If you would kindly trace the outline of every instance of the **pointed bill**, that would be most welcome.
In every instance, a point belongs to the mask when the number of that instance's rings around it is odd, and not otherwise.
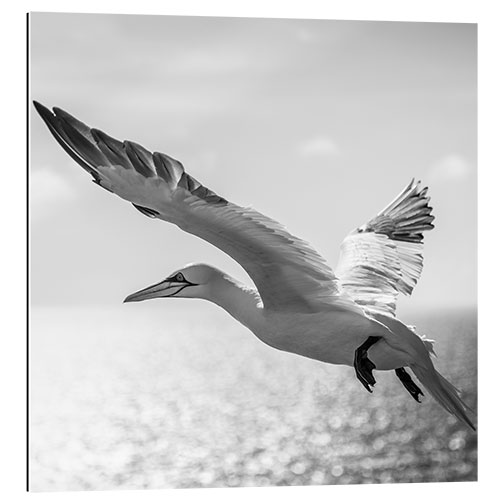
[[[155,298],[164,297],[170,297],[174,296],[182,290],[186,285],[185,283],[177,283],[164,280],[160,282],[150,286],[131,294],[124,299],[124,303],[131,302],[138,302]]]

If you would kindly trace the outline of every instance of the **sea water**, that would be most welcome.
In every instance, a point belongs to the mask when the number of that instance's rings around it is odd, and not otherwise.
[[[208,304],[164,301],[147,304],[128,304],[115,307],[32,307],[30,318],[30,488],[34,491],[340,484],[477,480],[477,435],[444,411],[429,395],[420,405],[413,400],[392,372],[376,372],[377,383],[371,395],[360,385],[352,368],[329,365],[270,349],[222,311]],[[403,319],[436,341],[436,367],[460,389],[466,403],[477,408],[477,316],[475,310],[420,312]]]

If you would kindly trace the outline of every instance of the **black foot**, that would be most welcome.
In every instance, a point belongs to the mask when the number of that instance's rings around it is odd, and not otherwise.
[[[415,400],[420,404],[419,395],[424,396],[422,391],[413,381],[411,377],[405,370],[402,366],[394,371],[404,386]]]
[[[369,348],[381,338],[381,337],[370,336],[361,346],[355,350],[354,365],[357,377],[365,388],[371,393],[372,391],[371,386],[375,386],[376,382],[371,371],[376,368],[375,364],[368,358],[367,352]]]

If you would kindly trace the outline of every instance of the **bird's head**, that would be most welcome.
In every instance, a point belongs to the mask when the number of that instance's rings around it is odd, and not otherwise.
[[[205,298],[209,295],[209,291],[214,282],[223,275],[220,271],[213,267],[203,264],[189,264],[181,269],[177,270],[161,281],[136,292],[125,298],[124,302],[135,302],[164,297]]]

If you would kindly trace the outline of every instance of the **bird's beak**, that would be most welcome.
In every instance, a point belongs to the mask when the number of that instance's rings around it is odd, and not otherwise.
[[[182,290],[186,285],[186,283],[180,283],[172,282],[164,280],[164,281],[158,283],[147,287],[132,294],[128,296],[124,299],[124,302],[136,302],[162,297],[169,297],[174,296]]]

